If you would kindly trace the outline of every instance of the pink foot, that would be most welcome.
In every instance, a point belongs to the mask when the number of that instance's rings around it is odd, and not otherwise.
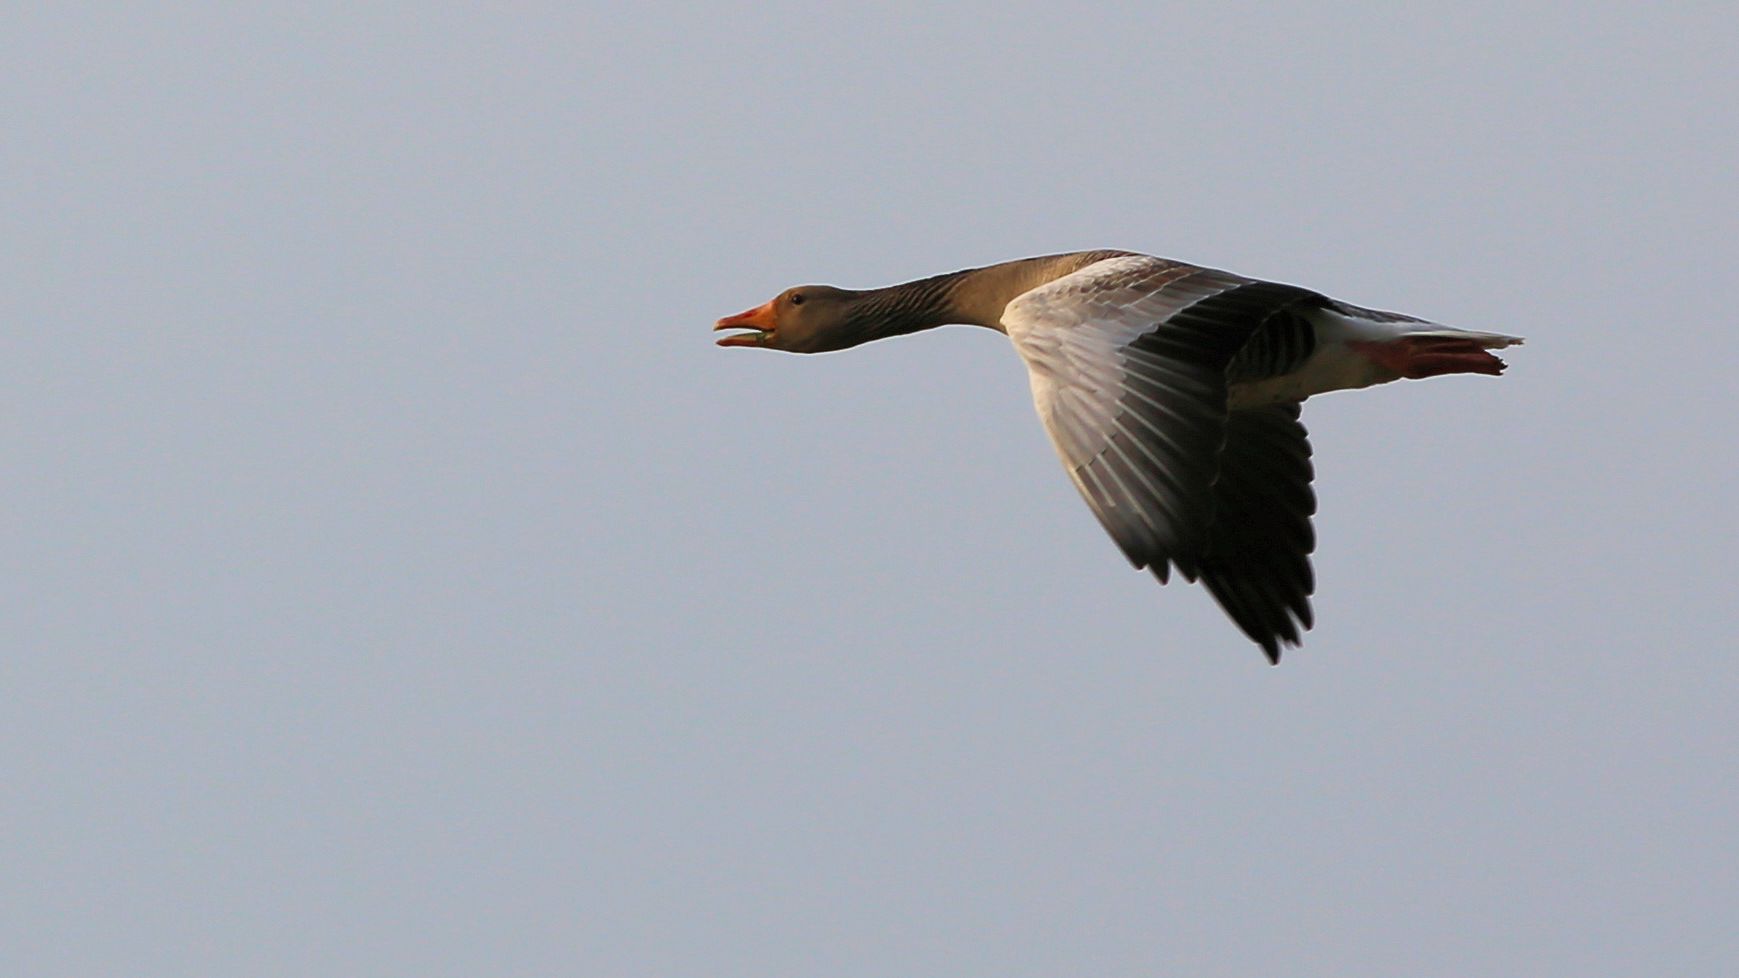
[[[1505,363],[1482,347],[1478,341],[1460,337],[1414,336],[1388,341],[1349,341],[1348,346],[1383,368],[1402,378],[1417,379],[1452,373],[1474,373],[1498,376],[1505,368]]]

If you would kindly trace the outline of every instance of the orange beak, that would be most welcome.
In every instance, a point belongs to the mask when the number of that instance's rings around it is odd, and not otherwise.
[[[755,332],[733,334],[721,338],[716,342],[720,346],[763,346],[776,327],[776,300],[771,300],[764,304],[739,314],[718,320],[714,329],[749,329]]]

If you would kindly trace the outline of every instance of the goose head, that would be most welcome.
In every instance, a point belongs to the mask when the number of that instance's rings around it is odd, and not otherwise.
[[[721,337],[717,342],[720,346],[758,347],[797,353],[813,353],[844,349],[865,341],[862,319],[855,315],[852,301],[859,293],[823,285],[790,287],[764,304],[739,314],[718,320],[714,330],[737,329],[748,330]]]

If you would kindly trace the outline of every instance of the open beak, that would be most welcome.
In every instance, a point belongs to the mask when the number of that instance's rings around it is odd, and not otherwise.
[[[765,346],[776,326],[775,300],[771,300],[763,305],[736,315],[719,319],[713,329],[747,329],[753,332],[734,334],[722,337],[716,342],[720,346]]]

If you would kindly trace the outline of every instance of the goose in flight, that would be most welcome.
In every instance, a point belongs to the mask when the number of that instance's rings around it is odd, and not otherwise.
[[[1506,365],[1489,351],[1522,343],[1520,337],[1450,328],[1410,316],[1350,305],[1303,288],[1125,251],[1095,250],[1016,260],[866,291],[799,285],[748,311],[718,320],[719,345],[819,354],[947,324],[982,325],[1006,334],[1027,367],[1038,415],[1077,490],[1130,562],[1166,584],[1172,572],[1203,584],[1230,618],[1274,662],[1312,626],[1313,471],[1306,431],[1299,419],[1301,402],[1314,394],[1452,373],[1500,374]]]

